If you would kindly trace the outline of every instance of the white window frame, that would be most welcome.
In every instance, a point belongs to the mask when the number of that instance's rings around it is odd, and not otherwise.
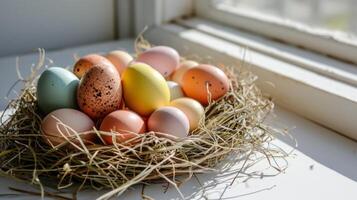
[[[255,12],[247,11],[242,9],[232,8],[226,5],[221,5],[215,6],[213,2],[215,0],[196,0],[195,3],[196,14],[200,16],[239,28],[243,29],[269,37],[277,39],[313,50],[319,52],[352,62],[357,64],[357,42],[353,40],[332,32],[308,27],[302,24],[281,19],[277,17],[269,16]]]
[[[193,14],[197,16],[216,21],[236,27],[240,24],[235,24],[237,15],[221,10],[211,8],[206,12],[209,1],[205,0],[187,0],[183,1],[165,0],[134,0],[134,36],[141,32],[148,25],[150,30],[146,32],[145,37],[154,44],[160,44],[172,46],[179,50],[184,55],[197,55],[203,57],[211,56],[217,62],[229,64],[245,63],[259,78],[257,82],[263,91],[271,95],[276,103],[290,110],[331,129],[357,140],[357,125],[355,121],[357,117],[357,75],[348,71],[357,69],[354,64],[349,64],[334,58],[330,58],[320,54],[314,54],[326,63],[312,63],[306,58],[315,53],[313,53],[285,44],[278,44],[304,52],[297,55],[287,55],[272,51],[275,47],[272,43],[278,43],[274,40],[267,43],[251,43],[239,33],[239,29],[233,29],[223,25],[221,31],[210,29],[205,29],[192,23],[188,20],[177,19],[177,17]],[[317,34],[291,29],[284,30],[281,26],[279,31],[287,31],[293,34],[297,44],[305,36],[318,41],[310,48],[320,52],[328,51],[335,48],[340,52],[349,52],[349,56],[340,58],[346,60],[353,60],[352,56],[357,49],[354,45],[343,41]],[[256,22],[252,19],[243,17],[238,19],[246,20],[244,24],[250,23],[267,26],[273,25],[265,21]],[[227,29],[232,29],[230,33],[238,33],[229,35]],[[260,35],[262,30],[255,31]],[[175,23],[167,23],[175,19]],[[336,53],[334,50],[326,53]],[[319,47],[320,42],[323,48]]]

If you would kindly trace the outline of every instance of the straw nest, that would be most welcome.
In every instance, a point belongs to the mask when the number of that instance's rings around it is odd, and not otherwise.
[[[262,154],[268,162],[276,156],[285,157],[286,153],[281,150],[273,149],[269,144],[274,138],[274,132],[262,123],[264,119],[274,106],[273,102],[268,98],[264,97],[255,84],[256,76],[248,72],[238,72],[229,67],[222,67],[230,80],[230,88],[228,93],[222,98],[209,104],[205,109],[205,118],[201,120],[199,127],[186,138],[181,140],[176,140],[165,137],[160,137],[152,132],[138,135],[134,140],[142,141],[132,146],[130,142],[123,144],[116,144],[111,146],[101,145],[93,145],[87,146],[73,142],[73,138],[67,138],[67,143],[73,144],[76,148],[68,149],[64,144],[54,148],[44,142],[40,129],[42,117],[39,113],[36,100],[36,88],[37,72],[44,64],[45,57],[44,51],[40,51],[40,59],[31,76],[24,80],[25,85],[18,97],[10,102],[1,118],[2,124],[0,128],[0,172],[3,176],[7,176],[40,186],[41,189],[45,181],[47,186],[53,186],[58,189],[63,189],[76,185],[80,185],[78,190],[89,187],[97,189],[108,188],[113,189],[100,198],[107,199],[114,195],[122,193],[131,186],[141,183],[150,183],[159,179],[166,181],[178,189],[178,175],[184,175],[188,176],[187,180],[196,173],[206,173],[215,170],[215,166],[229,155],[235,155],[233,159],[241,159],[249,154]],[[150,45],[143,40],[139,40],[135,47],[138,53]],[[6,112],[13,113],[8,117],[3,117]],[[100,131],[92,130],[100,136]],[[80,138],[78,133],[75,138]]]

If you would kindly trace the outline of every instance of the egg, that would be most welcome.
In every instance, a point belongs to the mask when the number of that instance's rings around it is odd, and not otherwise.
[[[87,73],[83,77],[80,82],[77,93],[77,98],[78,104],[81,110],[89,116],[94,119],[103,117],[115,110],[119,109],[122,97],[122,91],[121,80],[118,72],[113,65],[96,65],[89,69]]]
[[[133,59],[133,57],[129,54],[123,51],[115,50],[117,51],[112,51],[108,53],[105,57],[114,65],[120,74],[122,74],[124,70],[129,64]]]
[[[198,63],[194,61],[190,60],[185,60],[187,61],[182,62],[179,67],[173,74],[171,78],[172,81],[176,82],[181,85],[182,78],[185,72],[189,69],[193,67],[198,65]]]
[[[214,66],[205,64],[202,64],[191,68],[184,73],[182,80],[182,87],[185,95],[199,101],[201,104],[206,105],[209,103],[209,99],[214,100],[218,99],[226,94],[229,88],[229,81],[226,75],[223,71],[218,68]]]
[[[189,131],[189,121],[185,114],[180,110],[178,108],[165,106],[158,109],[154,112],[151,115],[148,120],[148,130],[156,132],[164,133],[172,135],[179,138],[183,138],[187,136]]]
[[[56,146],[67,141],[65,137],[68,137],[68,139],[73,139],[70,137],[75,137],[76,133],[78,133],[85,144],[93,144],[95,140],[96,135],[92,132],[94,126],[94,122],[85,114],[75,109],[64,108],[60,109],[54,111],[50,113],[43,119],[41,124],[41,128],[45,141],[54,146]],[[72,140],[75,144],[79,144],[79,141],[76,139]]]
[[[92,67],[98,65],[112,65],[110,61],[104,57],[100,55],[96,54],[90,54],[80,58],[75,64],[73,68],[73,72],[78,78],[82,78],[87,71]]]
[[[197,128],[202,117],[203,119],[204,115],[204,109],[202,105],[197,101],[193,99],[189,98],[178,98],[180,99],[176,99],[170,103],[170,106],[176,107],[184,113],[188,119],[189,120],[190,130],[191,131]]]
[[[180,85],[178,83],[171,81],[167,81],[167,84],[169,88],[170,92],[170,101],[171,101],[178,98],[183,97],[184,97],[184,95]]]
[[[57,67],[52,67],[47,69],[41,74],[37,83],[37,99],[39,108],[45,115],[57,109],[64,108],[77,108],[76,97],[76,92],[79,80],[74,74],[67,70],[63,68]]]
[[[102,131],[111,132],[111,131],[116,132],[114,136],[116,142],[121,143],[122,143],[128,140],[136,137],[136,134],[143,133],[144,133],[146,129],[144,121],[139,115],[131,111],[127,110],[119,110],[111,113],[104,118],[100,126],[100,130]],[[103,138],[107,144],[113,144],[113,136],[111,135],[102,135]]]
[[[148,116],[155,110],[160,107],[168,104],[170,100],[170,91],[165,79],[161,74],[152,68],[148,65],[143,63],[134,63],[127,67],[122,75],[123,93],[124,98],[126,106],[137,113],[143,116]]]
[[[164,77],[168,77],[179,67],[179,63],[180,57],[177,51],[174,49],[170,47],[164,46],[158,46],[151,48],[142,53],[138,55],[138,57],[135,61],[145,63],[152,67],[161,73]]]

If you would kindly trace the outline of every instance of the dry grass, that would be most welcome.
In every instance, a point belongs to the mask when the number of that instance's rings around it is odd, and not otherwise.
[[[141,142],[131,146],[130,142],[123,144],[116,144],[112,146],[75,144],[71,142],[82,133],[78,133],[74,138],[67,138],[67,142],[77,146],[71,149],[66,148],[65,144],[53,147],[44,142],[40,128],[42,116],[39,115],[36,99],[36,90],[35,86],[38,68],[42,66],[45,58],[44,52],[41,52],[39,63],[23,89],[19,97],[11,102],[5,111],[14,111],[12,115],[6,120],[1,116],[3,123],[0,128],[0,174],[40,186],[42,195],[45,195],[42,184],[55,183],[52,187],[59,189],[68,188],[75,184],[80,185],[79,189],[90,187],[96,189],[109,188],[113,190],[99,199],[107,199],[115,195],[119,195],[132,186],[139,183],[150,183],[158,179],[167,181],[179,190],[177,184],[177,176],[184,175],[190,178],[196,173],[208,173],[215,170],[215,166],[229,155],[234,155],[232,163],[249,155],[256,154],[264,155],[264,159],[273,165],[274,158],[288,156],[285,152],[277,148],[272,148],[269,144],[274,138],[274,133],[262,123],[265,117],[275,106],[272,101],[262,95],[254,83],[256,77],[250,73],[237,73],[227,67],[222,67],[230,78],[231,84],[229,92],[221,99],[211,103],[205,110],[205,118],[201,120],[199,128],[193,131],[187,138],[180,140],[175,140],[157,135],[152,132],[136,136]],[[136,48],[140,51],[150,45],[139,38]],[[100,137],[100,131],[93,130]],[[57,126],[67,126],[59,122]],[[224,165],[225,169],[232,166]]]

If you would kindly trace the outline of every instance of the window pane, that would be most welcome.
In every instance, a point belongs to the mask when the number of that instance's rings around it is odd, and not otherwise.
[[[314,28],[322,28],[328,30],[339,31],[351,35],[357,35],[357,0],[215,0],[215,5],[223,4],[241,10],[256,12],[278,17],[284,19],[302,23]]]

